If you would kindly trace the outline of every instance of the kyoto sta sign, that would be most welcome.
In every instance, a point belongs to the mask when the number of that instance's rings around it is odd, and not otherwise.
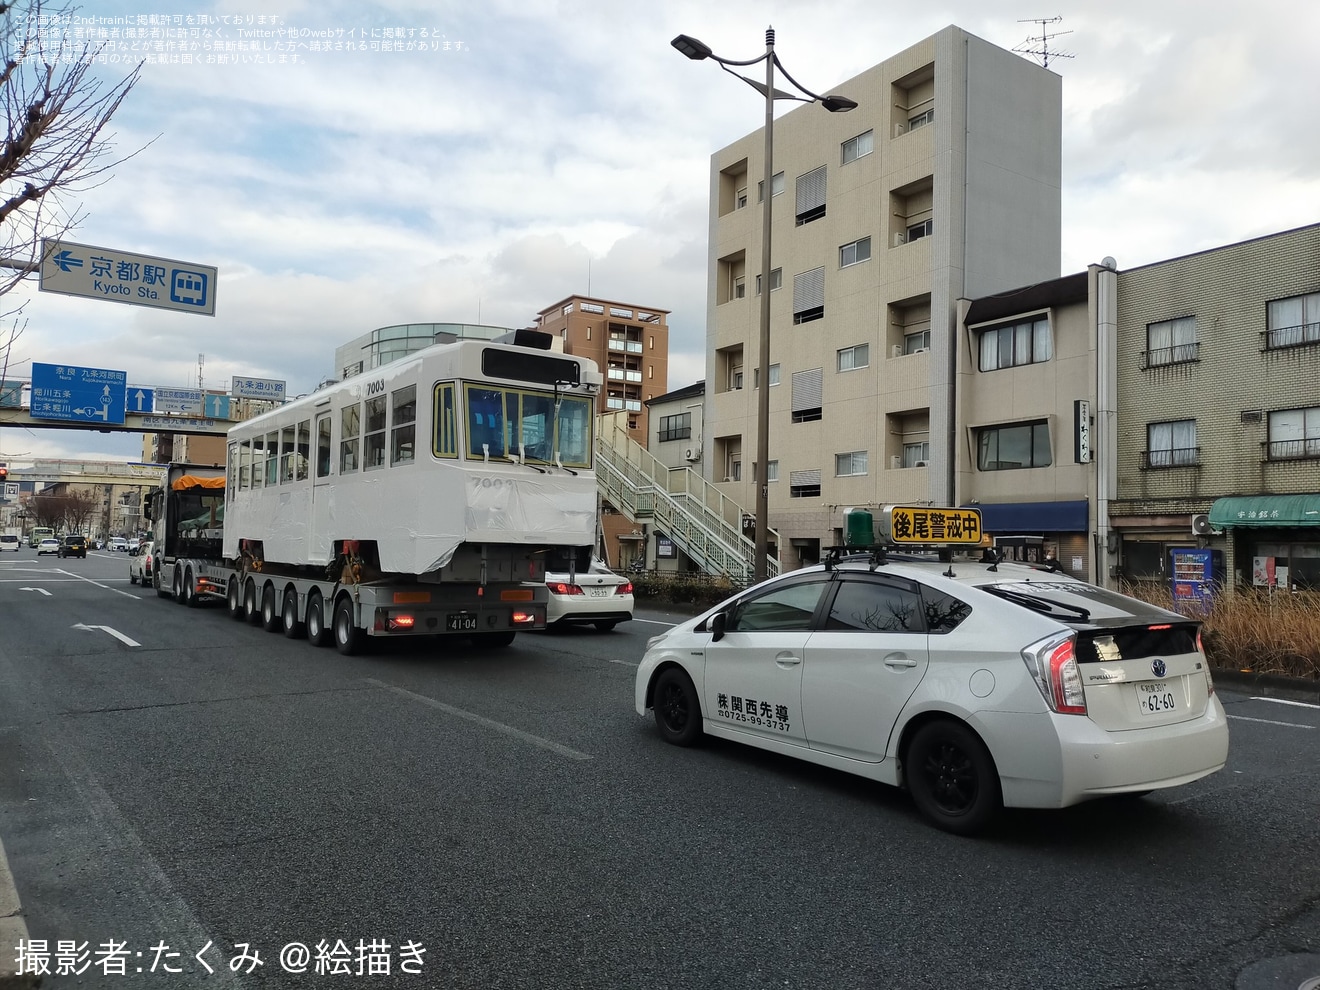
[[[43,239],[39,290],[168,310],[214,316],[217,268],[51,239]]]

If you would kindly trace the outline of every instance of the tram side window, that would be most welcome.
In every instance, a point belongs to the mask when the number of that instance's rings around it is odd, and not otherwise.
[[[355,472],[358,468],[359,420],[360,414],[358,405],[354,404],[345,408],[341,411],[340,474]]]
[[[256,490],[262,487],[264,475],[265,451],[265,444],[263,435],[256,435],[251,442],[251,487]]]
[[[226,488],[225,486],[226,501],[232,501],[233,495],[238,487],[238,476],[239,448],[237,443],[231,442],[227,447]]]
[[[295,448],[296,427],[292,425],[282,428],[280,470],[279,474],[280,484],[290,484],[294,480]]]
[[[455,386],[451,383],[438,383],[434,390],[434,407],[433,454],[437,457],[456,457],[459,452],[457,436],[457,420],[455,408]]]
[[[294,461],[295,473],[295,480],[300,481],[306,480],[308,476],[310,444],[310,420],[304,420],[297,425],[297,443]]]
[[[382,395],[367,400],[365,404],[365,426],[363,456],[363,465],[365,471],[385,467],[386,408],[386,397]]]
[[[416,385],[411,385],[392,393],[391,465],[413,462],[415,453]]]
[[[266,474],[265,481],[266,486],[272,486],[277,483],[278,465],[278,447],[279,435],[278,431],[273,431],[266,434],[266,463],[265,470]]]
[[[317,466],[316,477],[321,478],[328,477],[331,472],[332,454],[331,421],[329,415],[319,419],[317,425]]]
[[[501,458],[505,456],[503,401],[503,391],[496,389],[473,388],[467,390],[468,416],[468,453],[470,457],[481,458],[487,455]]]
[[[245,491],[251,487],[251,460],[252,454],[250,441],[245,439],[239,442],[238,455],[238,488]]]

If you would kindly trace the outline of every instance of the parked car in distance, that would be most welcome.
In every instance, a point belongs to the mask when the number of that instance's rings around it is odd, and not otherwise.
[[[0,535],[0,551],[6,550],[21,551],[21,540],[19,536],[11,534]]]
[[[127,552],[132,553],[140,546],[142,541],[138,538],[131,538],[127,540]]]
[[[547,626],[563,627],[575,624],[591,624],[604,633],[610,631],[620,622],[631,620],[634,606],[633,586],[629,579],[614,572],[600,560],[592,558],[587,567],[580,569],[569,568],[567,559],[556,559],[553,553],[547,564],[546,583],[549,594],[547,609]]]
[[[112,537],[109,542],[109,548],[113,551],[127,552],[128,548],[128,541],[122,537]]]
[[[77,557],[86,558],[87,552],[87,541],[85,536],[78,534],[65,535],[59,542],[58,549],[58,557]]]
[[[59,555],[60,551],[60,541],[54,538],[46,538],[41,540],[37,547],[37,552],[38,556],[48,553]]]
[[[129,551],[128,571],[130,583],[135,584],[140,583],[144,586],[151,585],[153,576],[152,565],[152,553],[153,545],[152,541],[141,541],[139,545]]]

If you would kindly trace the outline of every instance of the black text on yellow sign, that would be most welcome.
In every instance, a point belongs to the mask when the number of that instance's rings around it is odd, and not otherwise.
[[[890,510],[890,541],[895,544],[947,544],[978,545],[982,536],[980,512],[975,509],[949,508],[917,506],[893,506]]]

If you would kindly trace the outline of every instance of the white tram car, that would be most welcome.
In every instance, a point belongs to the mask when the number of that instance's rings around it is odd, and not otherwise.
[[[546,552],[587,563],[596,534],[597,488],[593,462],[594,403],[603,379],[592,360],[549,351],[550,335],[518,330],[494,341],[463,340],[437,345],[325,388],[240,424],[229,430],[223,514],[222,561],[179,560],[175,569],[175,597],[186,605],[211,596],[225,599],[230,614],[326,646],[331,640],[344,653],[356,652],[362,635],[461,634],[495,645],[511,642],[516,629],[544,627],[546,594],[544,583]]]

